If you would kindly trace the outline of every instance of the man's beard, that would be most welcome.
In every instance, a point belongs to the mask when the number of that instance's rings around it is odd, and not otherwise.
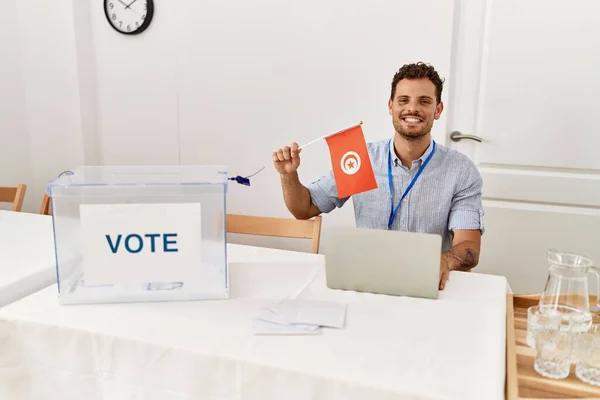
[[[402,125],[403,121],[399,118],[393,118],[393,124],[396,132],[399,134],[405,139],[409,141],[417,141],[428,135],[431,131],[432,126],[432,122],[428,124],[423,123],[422,129],[418,130],[410,129],[412,130],[406,130]]]

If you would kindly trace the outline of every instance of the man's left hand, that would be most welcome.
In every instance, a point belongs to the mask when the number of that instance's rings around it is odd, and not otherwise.
[[[441,256],[440,270],[440,274],[439,289],[444,291],[445,285],[449,277],[449,275],[450,269],[447,261],[445,257]]]

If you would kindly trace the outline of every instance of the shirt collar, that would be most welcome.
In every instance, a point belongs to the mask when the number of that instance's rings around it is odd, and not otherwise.
[[[389,145],[391,158],[394,166],[401,166],[402,164],[401,160],[398,158],[395,152],[394,147],[394,142],[393,138],[391,138],[390,147]],[[427,158],[431,153],[433,149],[433,140],[431,140],[429,145],[425,152],[424,153],[418,160],[414,160],[413,163],[416,161],[420,161],[421,165]]]

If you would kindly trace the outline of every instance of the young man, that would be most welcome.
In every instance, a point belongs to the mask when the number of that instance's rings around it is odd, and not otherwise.
[[[394,76],[388,106],[395,132],[393,138],[368,144],[368,150],[378,185],[377,189],[354,195],[353,200],[357,227],[389,229],[437,234],[441,235],[443,244],[440,268],[440,289],[444,289],[450,270],[468,271],[477,265],[480,251],[481,235],[483,231],[483,212],[481,200],[482,180],[477,168],[466,156],[432,141],[431,130],[434,120],[439,119],[443,109],[441,98],[443,81],[433,67],[422,63],[403,65]],[[300,183],[297,172],[300,162],[300,153],[297,142],[273,152],[274,167],[280,173],[285,203],[290,212],[298,219],[307,219],[343,206],[349,198],[338,198],[333,171],[306,187]],[[390,194],[390,179],[394,188]]]

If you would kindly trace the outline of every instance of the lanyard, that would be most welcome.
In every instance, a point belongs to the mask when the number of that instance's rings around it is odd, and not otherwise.
[[[433,147],[431,152],[419,169],[417,173],[413,178],[406,189],[402,195],[398,204],[394,209],[393,202],[393,186],[392,173],[391,150],[391,146],[392,140],[390,140],[388,148],[388,180],[390,193],[391,213],[388,223],[388,229],[391,229],[394,220],[402,202],[412,188],[424,169],[427,165],[435,152],[436,146],[435,140],[433,142]]]

